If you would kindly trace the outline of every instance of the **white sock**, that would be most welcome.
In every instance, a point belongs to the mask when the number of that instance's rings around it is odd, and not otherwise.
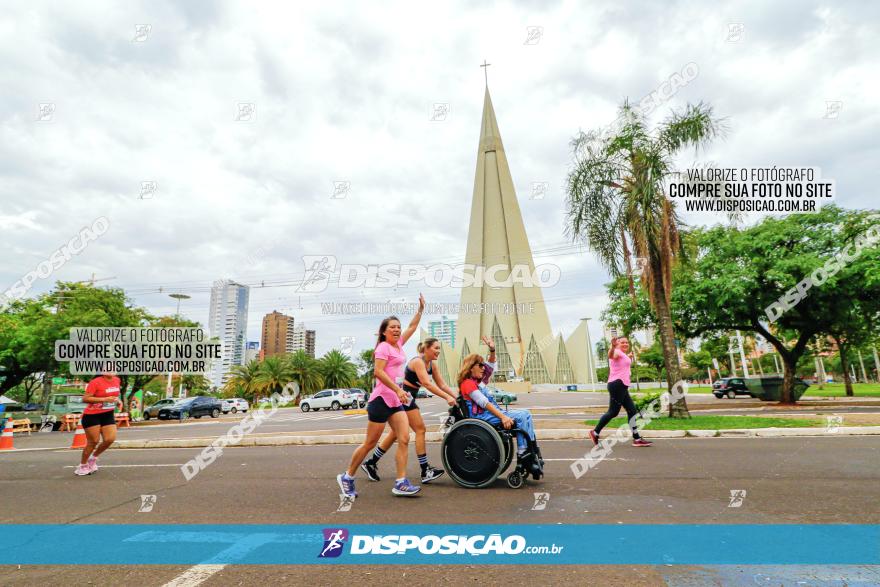
[[[395,481],[398,483],[402,482],[406,479],[404,478],[400,478]]]

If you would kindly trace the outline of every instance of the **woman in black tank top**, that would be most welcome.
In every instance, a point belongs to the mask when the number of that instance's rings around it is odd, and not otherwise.
[[[455,405],[457,393],[447,385],[434,364],[440,352],[440,342],[434,338],[429,338],[418,344],[418,355],[409,361],[405,368],[402,389],[409,394],[411,401],[405,402],[403,406],[409,420],[409,424],[416,436],[415,446],[421,470],[422,483],[428,483],[444,474],[443,470],[429,466],[426,451],[426,427],[416,400],[417,392],[422,387],[443,398],[451,406]],[[390,448],[396,439],[393,429],[376,448],[371,458],[360,465],[370,480],[379,481],[377,465],[380,459]]]

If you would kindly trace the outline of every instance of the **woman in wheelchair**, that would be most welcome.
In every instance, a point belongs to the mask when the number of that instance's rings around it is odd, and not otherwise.
[[[543,475],[541,454],[537,446],[532,417],[528,410],[511,410],[505,413],[498,405],[493,394],[483,382],[486,365],[481,355],[471,354],[464,358],[458,378],[459,389],[469,413],[464,416],[480,419],[494,426],[501,425],[504,429],[516,431],[517,440],[517,466],[537,479]]]

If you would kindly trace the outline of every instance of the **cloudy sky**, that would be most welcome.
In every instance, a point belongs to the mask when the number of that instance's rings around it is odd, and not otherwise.
[[[578,130],[607,126],[624,97],[639,101],[690,63],[700,73],[651,115],[655,121],[688,102],[707,101],[728,121],[728,135],[703,152],[681,154],[680,165],[711,161],[720,166],[811,166],[836,180],[838,204],[850,208],[877,206],[873,187],[878,157],[877,61],[879,6],[853,2],[628,2],[588,6],[581,2],[414,5],[410,3],[297,5],[235,2],[23,3],[6,5],[0,27],[0,242],[4,251],[0,284],[9,287],[97,217],[107,216],[111,229],[54,274],[33,284],[31,295],[49,290],[55,279],[113,278],[100,283],[126,288],[135,302],[161,314],[175,311],[168,292],[190,293],[182,313],[206,323],[211,282],[225,276],[251,285],[249,339],[258,340],[261,316],[277,308],[318,331],[318,353],[339,345],[340,337],[355,336],[357,349],[369,347],[380,316],[322,316],[320,301],[415,299],[419,288],[354,292],[332,288],[320,295],[297,295],[293,284],[304,275],[302,255],[335,255],[339,263],[462,262],[466,241],[484,85],[482,62],[487,59],[490,89],[536,263],[553,262],[563,269],[560,283],[544,292],[553,328],[568,333],[582,316],[600,317],[607,275],[588,250],[565,246],[563,185],[571,160],[568,142]],[[456,302],[457,290],[424,290],[429,301]],[[714,223],[715,216],[683,215],[690,225]],[[549,184],[545,197],[531,199],[533,182]],[[337,182],[349,182],[344,197],[333,197]],[[438,117],[436,103],[449,110]]]

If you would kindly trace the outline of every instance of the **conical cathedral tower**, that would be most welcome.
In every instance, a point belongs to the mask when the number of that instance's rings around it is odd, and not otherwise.
[[[486,273],[495,266],[494,282],[502,282],[513,276],[512,285],[492,287],[484,276],[482,284],[461,288],[461,302],[463,309],[496,304],[494,312],[491,308],[483,312],[462,310],[458,318],[458,336],[471,352],[486,353],[486,348],[480,339],[483,334],[495,339],[496,348],[505,350],[507,356],[499,367],[498,377],[503,380],[511,370],[533,383],[551,383],[555,378],[559,344],[552,332],[541,289],[536,281],[532,287],[522,277],[535,275],[535,267],[488,87],[485,91],[465,263],[484,268]],[[496,308],[512,308],[508,312]]]

